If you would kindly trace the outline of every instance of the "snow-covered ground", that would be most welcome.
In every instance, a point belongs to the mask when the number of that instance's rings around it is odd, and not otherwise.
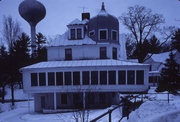
[[[180,96],[170,95],[170,98],[174,101],[170,101],[170,104],[166,101],[148,101],[144,102],[141,106],[130,114],[129,119],[128,121],[127,118],[123,118],[122,122],[160,122],[158,121],[165,122],[179,122],[180,120]],[[73,122],[75,121],[74,116],[73,118],[74,113],[68,113],[48,114],[42,114],[33,112],[33,101],[30,101],[28,105],[28,102],[16,102],[16,106],[14,110],[10,110],[10,103],[3,104],[0,104],[1,110],[2,108],[4,112],[0,113],[0,122],[41,122],[39,121],[48,122]],[[90,111],[89,120],[93,119],[99,115],[100,115],[105,112],[108,111],[109,108],[105,109],[92,110]],[[121,117],[121,111],[120,109],[116,109],[112,114],[112,120],[113,122],[117,122]],[[17,99],[28,99],[27,95],[23,94],[23,90],[17,90],[15,93],[15,98],[20,97]],[[163,95],[150,95],[151,98],[163,100],[163,99],[167,99],[167,95],[165,94]],[[101,122],[107,122],[108,120],[108,115],[99,120]],[[154,89],[153,88],[149,90],[149,93],[154,93]],[[10,98],[9,91],[6,97],[6,98]],[[30,105],[30,109],[28,109],[29,104]]]

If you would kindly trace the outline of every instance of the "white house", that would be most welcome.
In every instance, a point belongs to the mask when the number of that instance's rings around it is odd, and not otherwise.
[[[174,57],[176,62],[179,66],[178,65],[179,71],[180,73],[180,52],[179,54],[178,50],[174,50],[172,51],[166,52],[158,54],[148,54],[148,57],[147,57],[148,59],[143,63],[145,63],[150,65],[149,74],[149,85],[152,86],[157,86],[160,76],[161,71],[164,66],[165,62],[166,64],[166,59],[168,59],[171,52],[173,53],[175,57]],[[150,56],[152,57],[148,58],[149,56]]]
[[[50,43],[47,49],[48,51],[48,62],[42,62],[25,67],[21,69],[23,74],[24,92],[34,95],[34,99],[35,111],[51,110],[56,111],[61,109],[76,108],[97,108],[106,107],[118,103],[118,93],[123,92],[146,92],[148,88],[148,79],[149,65],[145,64],[135,63],[123,60],[120,59],[119,28],[119,22],[117,18],[107,13],[105,8],[103,3],[100,11],[97,16],[90,18],[90,13],[82,13],[82,20],[76,19],[67,25],[68,29],[63,35],[58,37]]]

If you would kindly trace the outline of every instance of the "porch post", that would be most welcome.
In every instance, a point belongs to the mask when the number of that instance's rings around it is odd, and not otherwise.
[[[54,92],[54,110],[58,109],[57,108],[56,101],[56,92]]]

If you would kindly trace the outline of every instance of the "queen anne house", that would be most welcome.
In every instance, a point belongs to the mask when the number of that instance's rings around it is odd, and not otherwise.
[[[26,67],[21,68],[22,73],[23,75],[24,91],[25,92],[34,96],[34,101],[35,111],[46,111],[50,110],[57,111],[61,109],[88,108],[97,108],[106,107],[119,102],[118,94],[122,92],[129,92],[127,93],[136,92],[146,92],[148,88],[148,80],[149,64],[143,64],[127,61],[129,60],[122,60],[120,54],[119,26],[119,22],[117,18],[109,14],[105,9],[104,5],[103,3],[100,11],[97,16],[90,18],[90,13],[82,13],[82,20],[76,19],[67,25],[68,29],[63,35],[59,36],[50,43],[47,49],[48,55],[48,61],[44,62],[37,63]]]

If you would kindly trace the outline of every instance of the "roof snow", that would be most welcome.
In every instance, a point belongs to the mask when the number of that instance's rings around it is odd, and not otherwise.
[[[168,60],[169,55],[171,52],[172,51],[158,54],[153,54],[151,58],[156,62],[158,62],[165,63],[166,61],[167,58]],[[172,53],[175,54],[176,50],[173,50]],[[151,54],[150,53],[150,55],[151,55]]]
[[[96,42],[92,40],[92,39],[87,36],[84,36],[86,37],[80,40],[69,40],[68,37],[68,31],[66,32],[62,35],[60,35],[58,36],[49,43],[49,46],[60,46],[75,45],[83,45],[92,44],[96,44]]]
[[[83,25],[87,23],[88,21],[88,19],[83,19],[85,20],[81,21],[80,20],[76,18],[76,19],[69,23],[68,25]]]
[[[132,62],[120,60],[106,59],[108,60],[82,60],[66,61],[50,61],[37,63],[26,67],[21,68],[21,70],[28,69],[45,68],[62,68],[67,67],[65,68],[70,67],[87,67],[104,66],[138,66],[136,65],[141,66],[148,66],[148,64],[144,64]]]

